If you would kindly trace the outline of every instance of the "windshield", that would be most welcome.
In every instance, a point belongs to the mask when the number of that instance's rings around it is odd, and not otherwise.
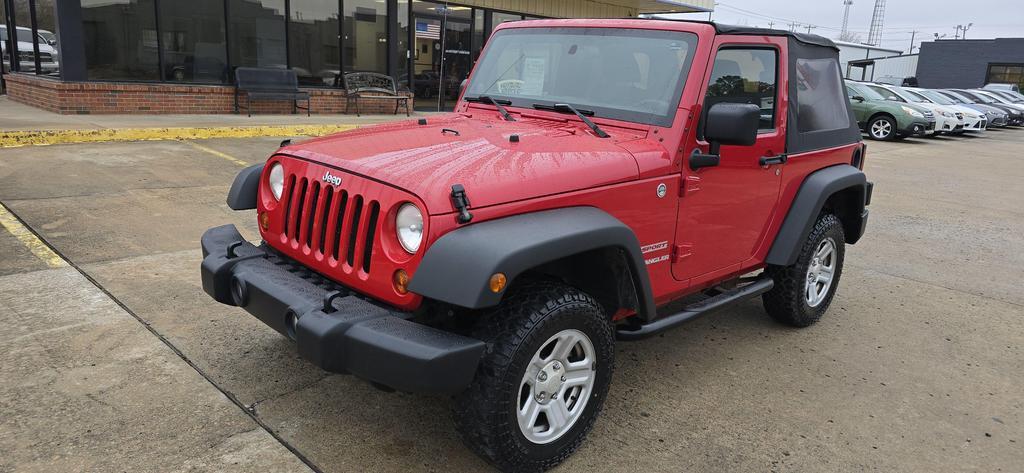
[[[856,94],[861,96],[867,100],[876,101],[882,101],[887,100],[882,95],[870,88],[861,86],[858,84],[849,84],[849,86]]]
[[[988,99],[993,100],[993,103],[1006,104],[1010,102],[1004,98],[996,94],[980,92],[976,94]]]
[[[932,101],[941,105],[954,105],[957,103],[945,96],[936,92],[927,90],[921,90],[919,91],[911,91],[922,95],[926,97]]]
[[[925,97],[908,90],[900,88],[898,88],[894,91],[899,95],[910,102],[917,103],[930,103],[932,102]]]
[[[499,31],[492,37],[465,93],[466,97],[488,96],[510,101],[512,106],[528,108],[538,105],[570,104],[579,109],[593,112],[594,116],[670,127],[680,99],[696,42],[696,35],[687,32],[601,28],[564,28],[515,28]]]
[[[973,100],[979,103],[989,104],[994,103],[994,100],[988,97],[985,97],[980,94],[975,94],[967,91],[957,90],[956,92]]]
[[[894,92],[886,88],[872,85],[865,86],[869,89],[878,93],[882,97],[887,100],[891,100],[903,102],[905,101],[904,99]]]
[[[974,102],[965,97],[957,94],[951,91],[945,90],[940,93],[956,103],[961,104],[971,104]]]

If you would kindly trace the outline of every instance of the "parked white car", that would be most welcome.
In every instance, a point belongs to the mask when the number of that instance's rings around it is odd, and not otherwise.
[[[17,45],[20,69],[24,72],[34,72],[36,67],[33,46],[33,42],[38,43],[41,71],[48,74],[59,71],[58,51],[44,39],[33,36],[30,28],[22,27],[17,27]],[[9,70],[8,51],[7,52],[8,33],[6,25],[0,25],[0,54],[3,58],[4,73]]]
[[[970,107],[958,104],[942,94],[932,90],[917,88],[904,88],[905,91],[919,96],[933,103],[952,109],[963,117],[964,123],[963,130],[969,132],[982,132],[987,129],[988,121],[987,117],[985,113]]]
[[[958,115],[954,109],[931,102],[916,95],[907,93],[903,88],[896,86],[885,84],[864,84],[880,94],[887,99],[913,104],[929,110],[933,112],[936,120],[935,131],[932,135],[956,133],[962,132],[965,124],[962,113]]]

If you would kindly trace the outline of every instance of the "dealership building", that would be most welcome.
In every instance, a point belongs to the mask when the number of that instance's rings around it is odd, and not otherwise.
[[[456,3],[412,0],[0,0],[0,24],[5,25],[3,83],[10,99],[55,112],[69,114],[124,113],[230,113],[234,111],[234,70],[239,67],[289,68],[297,73],[300,88],[310,91],[313,113],[345,113],[346,109],[343,74],[350,72],[375,72],[394,77],[403,93],[414,95],[417,110],[449,109],[460,82],[466,77],[492,29],[503,22],[540,18],[626,18],[648,13],[710,11],[714,0],[464,0]],[[291,111],[290,103],[253,104],[256,111]]]

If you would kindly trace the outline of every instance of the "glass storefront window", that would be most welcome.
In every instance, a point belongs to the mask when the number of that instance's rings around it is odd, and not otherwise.
[[[345,72],[370,72],[387,73],[387,56],[388,52],[387,33],[387,12],[386,3],[375,0],[344,0],[343,61]]]
[[[226,54],[223,1],[198,0],[161,1],[159,16],[164,66],[163,76],[165,81],[176,82],[223,83],[228,77]]]
[[[84,44],[87,67],[87,78],[97,80],[159,80],[157,40],[154,5],[153,0],[81,0]]]
[[[492,27],[495,28],[499,25],[506,22],[514,21],[518,21],[522,20],[522,15],[516,14],[507,13],[499,12],[494,12],[492,18]]]
[[[231,67],[266,67],[287,68],[287,62],[285,32],[285,0],[229,0],[229,25]]]
[[[291,68],[296,72],[301,86],[331,86],[340,83],[340,53],[338,35],[338,0],[291,0],[288,33]]]
[[[408,85],[409,78],[410,46],[409,37],[410,33],[409,10],[409,0],[397,0],[398,15],[397,22],[398,27],[397,34],[397,42],[395,50],[397,69],[395,72],[396,79],[400,85]]]

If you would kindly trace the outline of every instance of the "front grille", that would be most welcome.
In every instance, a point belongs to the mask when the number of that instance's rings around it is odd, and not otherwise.
[[[367,201],[362,195],[351,193],[346,189],[333,186],[292,174],[286,177],[283,202],[284,208],[284,234],[290,243],[347,264],[350,268],[361,268],[363,272],[369,273],[380,210],[380,203],[374,200]]]

